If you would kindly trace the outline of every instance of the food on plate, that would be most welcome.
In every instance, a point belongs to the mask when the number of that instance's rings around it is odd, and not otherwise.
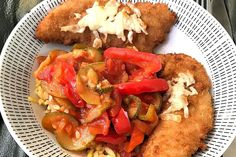
[[[46,106],[46,113],[42,121],[42,126],[47,130],[54,133],[59,144],[64,148],[71,151],[78,151],[87,150],[87,156],[91,157],[101,155],[120,156],[124,157],[137,156],[141,154],[145,157],[154,156],[175,156],[188,157],[195,153],[198,148],[205,148],[203,141],[207,134],[213,128],[213,110],[209,90],[211,86],[210,81],[202,65],[187,55],[179,54],[158,55],[145,52],[141,52],[128,48],[119,48],[111,47],[103,51],[81,44],[76,44],[70,52],[58,50],[50,51],[48,57],[40,56],[37,60],[40,65],[34,73],[34,77],[36,78],[35,91],[37,98],[28,97],[30,101]]]
[[[50,51],[47,57],[40,56],[37,60],[40,64],[38,68],[33,74],[36,79],[35,92],[39,98],[35,98],[29,97],[30,101],[46,106],[46,113],[42,120],[42,126],[47,130],[55,134],[57,141],[63,148],[73,151],[79,151],[87,149],[89,155],[94,154],[97,147],[102,147],[102,153],[120,154],[122,156],[138,155],[139,149],[145,138],[149,136],[159,121],[158,115],[160,111],[163,92],[167,91],[169,87],[166,80],[157,77],[156,73],[162,69],[161,60],[159,56],[155,54],[144,52],[139,52],[135,50],[127,48],[107,48],[104,52],[81,44],[77,44],[72,48],[71,52],[56,50]]]
[[[211,83],[203,66],[195,60],[189,56],[182,54],[168,54],[164,55],[160,55],[162,62],[163,67],[162,71],[158,76],[167,80],[169,84],[169,89],[167,93],[167,96],[169,99],[164,100],[162,104],[163,110],[160,116],[161,119],[159,123],[153,133],[148,139],[142,149],[143,156],[151,157],[158,156],[165,157],[169,156],[182,157],[189,157],[193,155],[199,148],[202,149],[207,148],[203,141],[206,137],[208,132],[213,128],[213,110],[211,94],[210,95],[209,91],[211,87]],[[188,88],[185,94],[189,95],[191,96],[184,96],[181,101],[172,100],[174,99],[179,97],[178,93],[184,93],[179,82],[184,82],[185,79],[185,83]],[[178,90],[179,92],[173,96],[174,95],[170,95],[174,90]],[[172,101],[179,105],[173,106]],[[188,110],[186,110],[183,106],[188,106]],[[177,111],[181,108],[183,108],[183,111]],[[175,122],[180,120],[181,118],[181,122]]]
[[[30,101],[46,106],[46,113],[42,121],[42,127],[56,135],[57,142],[64,148],[71,151],[79,151],[86,150],[89,157],[106,155],[128,157],[141,155],[145,157],[154,156],[163,156],[188,157],[195,153],[199,148],[203,149],[207,146],[202,142],[213,126],[213,108],[209,91],[211,87],[210,81],[202,65],[187,55],[181,54],[155,55],[147,51],[152,52],[155,46],[159,45],[166,37],[176,19],[175,13],[171,12],[166,4],[138,3],[120,3],[114,0],[89,0],[85,1],[79,0],[67,0],[48,14],[40,23],[36,31],[36,38],[46,42],[57,42],[65,44],[84,43],[74,45],[70,52],[59,50],[51,50],[48,56],[41,56],[37,58],[39,65],[38,69],[33,73],[36,79],[35,90],[37,98],[29,97]]]
[[[65,44],[82,43],[98,48],[120,47],[135,46],[138,50],[143,51],[152,52],[155,46],[159,45],[163,41],[165,40],[167,34],[176,20],[176,14],[169,10],[167,5],[158,3],[154,4],[146,2],[144,3],[127,3],[126,5],[115,1],[116,0],[101,0],[97,1],[93,0],[68,0],[53,10],[40,22],[36,31],[36,37],[41,40],[47,42],[57,42]]]

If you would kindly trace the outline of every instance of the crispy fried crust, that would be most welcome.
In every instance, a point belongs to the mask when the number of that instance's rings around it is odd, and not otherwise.
[[[213,114],[212,99],[209,90],[211,88],[211,84],[206,72],[203,66],[194,59],[189,56],[182,54],[169,54],[165,55],[160,55],[162,59],[163,65],[163,70],[159,76],[169,80],[174,77],[180,72],[185,72],[187,71],[193,74],[196,84],[193,86],[198,90],[198,95],[192,96],[188,99],[189,103],[189,107],[190,117],[186,119],[183,118],[183,122],[179,123],[172,121],[165,121],[161,120],[159,124],[151,136],[146,142],[142,148],[143,156],[146,157],[190,157],[200,148],[204,148],[205,145],[203,141],[208,133],[213,127]],[[166,107],[167,103],[163,103],[165,109]],[[181,113],[184,111],[180,111]]]
[[[47,42],[56,42],[65,44],[82,43],[87,44],[91,46],[93,42],[94,38],[93,34],[88,29],[83,33],[60,32],[60,27],[68,25],[76,24],[78,20],[75,19],[74,13],[83,13],[88,8],[93,6],[94,0],[68,0],[60,6],[56,8],[52,11],[40,22],[36,31],[36,37],[41,40]],[[141,18],[148,27],[147,28],[148,35],[140,34],[134,34],[133,42],[136,47],[141,51],[147,51],[151,52],[155,46],[160,44],[165,39],[167,34],[170,30],[171,26],[175,23],[176,19],[175,13],[169,11],[167,5],[163,4],[140,3],[136,3],[135,6],[140,9],[142,14]],[[130,44],[119,39],[114,35],[108,35],[107,41],[104,45],[104,48],[113,47],[111,46],[120,47],[126,47]],[[107,0],[100,0],[100,3],[103,4]]]

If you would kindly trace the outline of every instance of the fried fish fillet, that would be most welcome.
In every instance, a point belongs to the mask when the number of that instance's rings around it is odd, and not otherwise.
[[[91,46],[95,38],[92,32],[87,28],[84,33],[80,33],[62,32],[61,27],[69,25],[74,25],[79,21],[75,17],[74,13],[78,13],[85,14],[86,9],[91,7],[96,0],[67,0],[66,2],[56,8],[47,15],[39,24],[36,31],[36,37],[41,40],[45,42],[54,42],[66,44],[81,43],[86,44]],[[176,14],[168,10],[168,6],[164,4],[140,3],[136,3],[135,6],[140,10],[142,15],[141,18],[147,26],[148,36],[143,33],[134,33],[133,38],[133,45],[129,45],[131,44],[126,41],[122,41],[121,39],[118,39],[116,35],[108,35],[106,43],[103,43],[103,48],[114,47],[120,47],[133,46],[137,47],[141,51],[147,51],[151,52],[155,46],[160,44],[163,40],[164,41],[173,24],[175,23],[176,19]],[[99,4],[103,5],[108,1],[106,0],[99,0]],[[127,34],[127,32],[124,33]]]
[[[182,54],[168,54],[166,55],[160,55],[162,59],[163,63],[163,70],[160,75],[160,77],[170,80],[174,77],[176,77],[178,73],[183,72],[181,73],[188,72],[192,74],[196,82],[194,86],[198,93],[197,95],[191,96],[188,98],[189,106],[189,111],[190,115],[189,118],[184,119],[179,123],[172,121],[167,121],[161,120],[157,127],[142,148],[143,157],[189,157],[193,154],[200,148],[205,148],[204,140],[207,134],[213,127],[213,113],[212,98],[209,89],[211,88],[211,84],[207,74],[203,66],[194,59],[189,56]],[[167,104],[165,101],[162,107],[167,108]],[[183,111],[179,111],[183,115]]]

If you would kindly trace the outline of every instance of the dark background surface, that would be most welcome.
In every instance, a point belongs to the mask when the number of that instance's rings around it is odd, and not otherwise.
[[[1,21],[0,28],[0,50],[1,50],[7,38],[17,23],[22,17],[26,13],[41,0],[0,0],[0,23]],[[235,42],[236,36],[236,31],[235,33],[236,25],[236,0],[209,0],[209,3],[206,3],[206,0],[194,0],[197,2],[210,12],[214,16],[215,16],[224,27]],[[0,115],[0,157],[28,157],[15,142],[8,131]]]

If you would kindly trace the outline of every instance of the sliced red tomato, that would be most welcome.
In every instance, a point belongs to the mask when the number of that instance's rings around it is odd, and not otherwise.
[[[94,135],[100,134],[104,135],[104,136],[108,134],[110,126],[110,120],[109,120],[107,112],[104,112],[100,117],[94,120],[90,123],[88,125],[90,133]]]
[[[124,135],[119,135],[113,130],[111,128],[108,134],[104,136],[105,135],[97,135],[95,139],[95,141],[109,143],[115,145],[121,144],[122,143],[126,141],[127,139],[128,138]]]
[[[44,68],[44,70],[38,72],[37,77],[37,79],[47,81],[49,84],[51,82],[53,77],[53,73],[55,70],[56,69],[52,66],[48,66]]]
[[[130,133],[131,131],[131,126],[129,118],[127,112],[123,110],[125,109],[121,108],[118,114],[115,118],[112,118],[112,122],[114,126],[115,130],[117,134],[121,134]]]
[[[72,63],[71,64],[68,60],[62,59],[56,59],[52,64],[46,67],[41,71],[39,71],[38,75],[38,79],[42,80],[51,81],[48,83],[48,87],[59,87],[57,88],[50,88],[48,89],[49,93],[51,93],[56,96],[63,97],[60,95],[64,95],[77,107],[83,107],[85,104],[83,100],[80,97],[75,88],[75,85],[76,73]],[[60,55],[63,56],[68,55],[66,54],[64,55]],[[58,89],[62,89],[63,87],[63,91]],[[57,92],[61,92],[62,93],[57,93]],[[52,83],[53,85],[53,86],[51,85]]]
[[[61,61],[57,64],[58,65],[56,66],[61,68],[61,75],[59,76],[59,80],[62,85],[69,84],[71,82],[75,82],[76,77],[76,73],[74,68],[73,65],[70,64],[65,61]]]
[[[143,114],[143,115],[147,113],[149,106],[147,103],[143,102],[142,102],[139,114]]]
[[[128,79],[128,75],[125,70],[125,65],[121,60],[111,59],[110,60],[109,58],[105,60],[105,72],[104,70],[103,75],[110,83],[115,84],[123,82],[126,82]]]
[[[126,71],[128,74],[129,75],[130,75],[134,72],[140,68],[136,65],[128,63],[125,63],[125,67]]]
[[[72,86],[74,85],[71,85],[76,83],[71,83],[73,82],[66,84],[64,88],[64,91],[65,95],[73,104],[74,106],[79,108],[84,107],[86,103],[80,98],[79,94],[77,94],[76,88]]]
[[[149,92],[154,92],[167,91],[168,89],[168,84],[166,80],[162,79],[148,79],[144,80],[135,82],[131,82],[123,83],[116,85],[116,87],[121,94],[139,94]]]
[[[34,75],[37,79],[38,77],[39,72],[45,71],[44,70],[47,66],[52,64],[58,56],[63,55],[68,53],[65,51],[57,50],[53,50],[49,52],[49,54],[46,59],[43,60],[40,64],[38,68],[34,73]]]
[[[75,85],[76,73],[74,68],[73,65],[72,65],[66,61],[62,60],[57,60],[54,66],[57,68],[57,72],[56,72],[53,74],[55,78],[53,78],[62,85],[64,86],[64,93],[65,95],[73,104],[74,105],[79,108],[84,106],[85,104],[85,103],[80,97],[76,90]]]
[[[57,97],[62,98],[66,98],[65,94],[64,93],[64,86],[63,86],[55,81],[51,81],[49,84],[47,81],[41,81],[41,86],[43,89],[44,90],[51,95]]]
[[[121,96],[117,89],[114,89],[111,95],[111,97],[114,101],[112,106],[108,111],[109,116],[111,117],[115,117],[119,112],[121,108],[122,97]]]
[[[121,60],[111,59],[106,59],[106,71],[107,71],[109,75],[118,75],[123,73],[125,69],[125,65]]]
[[[134,148],[143,142],[144,138],[144,133],[138,129],[138,128],[134,126],[131,136],[130,142],[125,146],[125,150],[126,152],[130,152],[134,150]]]

